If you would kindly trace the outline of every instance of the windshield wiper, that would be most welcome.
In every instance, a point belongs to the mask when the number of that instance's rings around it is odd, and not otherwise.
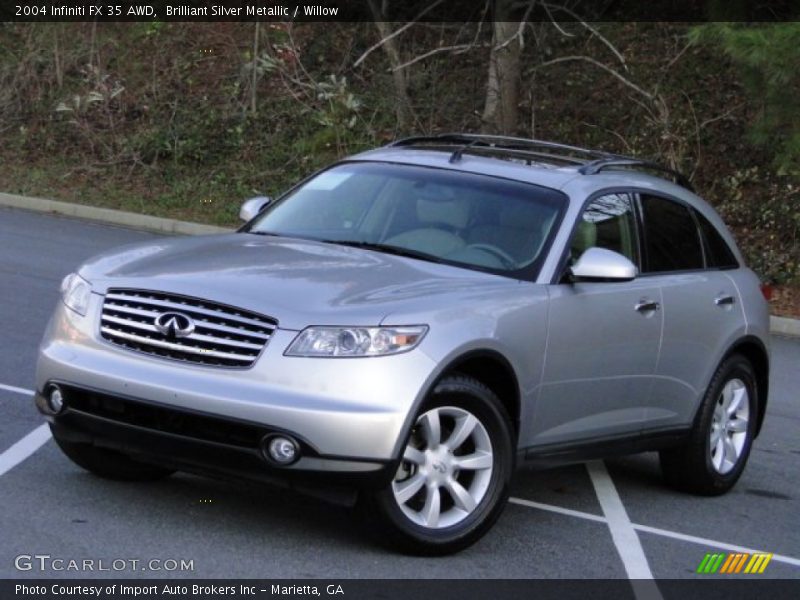
[[[335,244],[345,246],[372,250],[389,254],[408,257],[435,263],[442,264],[447,262],[436,256],[423,252],[402,247],[373,242],[346,240],[326,240],[319,240],[325,243]]]
[[[271,232],[267,231],[259,231],[249,230],[245,232],[256,235],[282,237],[281,234]]]

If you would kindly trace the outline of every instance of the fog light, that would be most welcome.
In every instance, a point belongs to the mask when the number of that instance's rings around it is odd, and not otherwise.
[[[298,445],[294,440],[288,437],[279,435],[269,438],[266,443],[266,454],[270,460],[282,466],[286,466],[292,464],[299,458],[300,452]]]
[[[61,391],[58,387],[54,386],[51,391],[49,397],[48,401],[50,409],[55,413],[59,413],[63,409],[64,403],[63,395]]]

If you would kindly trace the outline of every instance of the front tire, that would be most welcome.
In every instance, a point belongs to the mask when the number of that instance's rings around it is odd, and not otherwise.
[[[718,368],[710,383],[700,408],[694,427],[686,444],[680,447],[660,452],[660,461],[665,480],[675,488],[701,495],[720,495],[730,490],[741,476],[747,461],[756,429],[759,401],[755,375],[752,365],[745,357],[735,354],[724,361]]]
[[[121,481],[153,481],[162,479],[171,475],[175,471],[137,461],[122,453],[89,444],[70,441],[60,437],[55,429],[51,426],[53,437],[62,452],[74,463],[93,474],[106,479]]]
[[[513,434],[507,413],[496,395],[483,384],[469,377],[453,375],[439,382],[420,410],[406,444],[403,456],[393,481],[385,488],[367,497],[367,508],[372,519],[373,531],[379,535],[379,539],[410,554],[441,555],[456,552],[474,543],[487,532],[498,518],[507,501],[510,478],[513,470]]]

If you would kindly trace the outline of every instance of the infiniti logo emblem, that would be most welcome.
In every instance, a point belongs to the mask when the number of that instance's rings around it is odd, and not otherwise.
[[[195,327],[194,321],[186,315],[178,312],[166,312],[161,314],[155,319],[154,324],[155,328],[161,333],[172,339],[182,337],[187,337],[194,331]]]

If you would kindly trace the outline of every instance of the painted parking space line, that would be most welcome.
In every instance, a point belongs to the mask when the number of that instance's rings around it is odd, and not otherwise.
[[[767,554],[771,552],[742,546],[726,543],[711,539],[694,536],[671,531],[649,526],[634,524],[633,527],[638,531],[661,536],[714,548],[745,554]],[[772,561],[780,562],[794,566],[800,567],[800,559],[791,557],[785,555],[773,554]]]
[[[35,453],[41,447],[51,438],[49,426],[43,423],[9,448],[0,454],[0,477]]]
[[[35,393],[33,392],[35,391],[4,384],[0,384],[0,390],[8,391],[14,393],[31,396]]]
[[[516,497],[512,497],[508,499],[510,503],[546,511],[602,523],[607,523],[607,519],[602,516],[557,506],[553,505],[536,502]]]
[[[634,529],[616,488],[603,462],[596,459],[585,464],[608,526],[613,541],[632,586],[636,599],[661,600],[662,596],[655,581],[647,559],[637,533]]]
[[[35,453],[40,448],[51,438],[50,430],[47,424],[42,424],[28,434],[9,448],[0,454],[0,477]],[[29,396],[33,395],[35,391],[4,384],[0,384],[0,390],[2,390]]]
[[[632,527],[636,530],[642,532],[700,545],[709,548],[714,548],[733,552],[753,554],[758,553],[768,553],[768,551],[724,542],[717,540],[690,535],[655,527],[632,523]],[[607,523],[607,519],[602,516],[548,504],[536,502],[516,497],[509,498],[510,503],[535,509],[573,517],[594,522]],[[773,553],[773,561],[779,562],[790,565],[800,567],[800,559],[784,555]]]

